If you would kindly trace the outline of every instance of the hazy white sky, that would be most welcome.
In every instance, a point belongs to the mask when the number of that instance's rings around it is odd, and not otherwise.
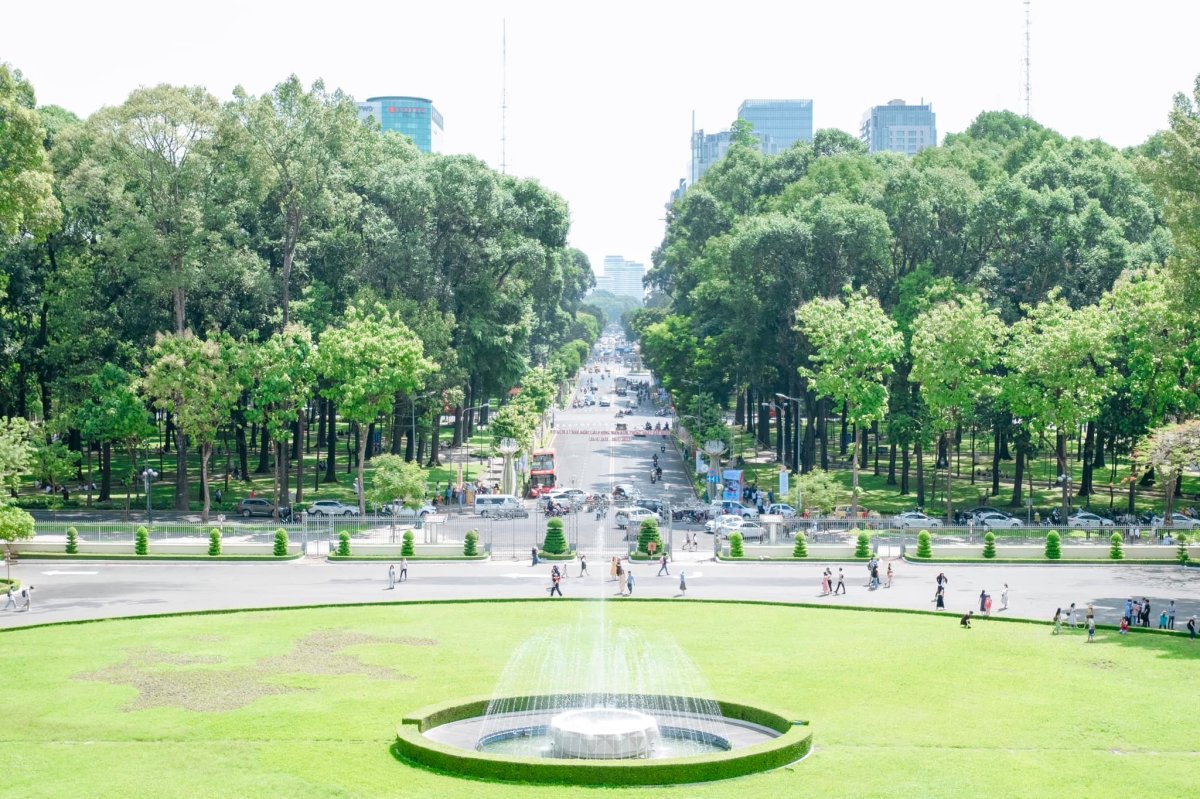
[[[742,98],[812,98],[815,128],[836,127],[856,134],[865,108],[895,98],[933,102],[940,137],[963,129],[982,109],[1023,109],[1024,8],[1021,0],[963,0],[727,3],[607,0],[602,3],[450,0],[413,2],[208,0],[202,3],[68,1],[7,4],[0,16],[0,58],[25,72],[43,104],[59,104],[85,117],[104,105],[118,104],[139,84],[200,84],[225,101],[236,84],[259,94],[294,72],[307,84],[319,77],[361,99],[387,93],[430,97],[445,118],[445,151],[475,154],[497,168],[501,160],[501,20],[507,20],[507,171],[536,179],[566,197],[572,212],[571,243],[586,252],[597,272],[606,253],[646,262],[663,233],[664,202],[687,170],[693,110],[697,126],[711,131],[728,127]],[[1032,0],[1033,117],[1065,134],[1130,146],[1164,126],[1174,92],[1189,90],[1200,69],[1200,1],[1152,0],[1141,4],[1108,0]]]

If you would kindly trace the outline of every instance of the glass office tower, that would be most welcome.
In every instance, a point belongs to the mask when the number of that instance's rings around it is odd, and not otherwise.
[[[422,152],[440,152],[442,143],[443,131],[443,118],[429,99],[405,96],[379,96],[358,103],[359,118],[363,120],[372,116],[380,123],[383,132],[395,132],[408,136]]]

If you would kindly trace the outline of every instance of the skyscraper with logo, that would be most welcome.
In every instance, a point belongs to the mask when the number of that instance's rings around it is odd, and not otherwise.
[[[899,152],[910,156],[937,144],[936,117],[930,104],[909,105],[904,100],[894,99],[883,105],[872,107],[864,114],[860,129],[860,137],[871,153],[886,151]]]
[[[373,116],[379,123],[382,131],[399,133],[408,136],[422,152],[441,152],[444,128],[442,116],[429,99],[406,96],[382,96],[370,98],[366,101],[357,103],[359,118],[364,121]]]

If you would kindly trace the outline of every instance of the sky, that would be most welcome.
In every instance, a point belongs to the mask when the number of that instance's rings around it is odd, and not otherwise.
[[[894,98],[933,103],[939,136],[963,130],[982,110],[1024,110],[1025,9],[1021,0],[926,0],[919,2],[777,0],[749,4],[664,0],[585,2],[522,2],[454,0],[411,2],[216,0],[193,4],[120,0],[6,4],[0,29],[0,60],[19,68],[35,87],[39,103],[60,105],[82,116],[121,102],[138,86],[165,83],[203,86],[224,101],[238,84],[258,95],[294,73],[307,84],[319,78],[359,99],[388,94],[430,97],[445,119],[444,152],[473,154],[497,169],[501,166],[502,96],[507,100],[504,159],[508,173],[535,179],[565,197],[571,210],[570,244],[586,253],[598,274],[606,254],[647,263],[664,232],[665,202],[688,170],[691,123],[710,132],[727,128],[745,98],[812,98],[815,129],[834,127],[856,134],[864,110]],[[1135,145],[1165,126],[1175,92],[1190,92],[1200,66],[1194,35],[1200,28],[1200,1],[1156,0],[1140,4],[1103,0],[1031,0],[1031,116],[1065,135],[1102,139],[1118,146]]]

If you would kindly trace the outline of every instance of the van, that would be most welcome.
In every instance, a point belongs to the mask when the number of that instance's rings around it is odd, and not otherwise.
[[[485,518],[490,516],[498,518],[527,517],[528,513],[518,498],[512,495],[496,494],[480,494],[475,496],[474,510],[477,514]]]

